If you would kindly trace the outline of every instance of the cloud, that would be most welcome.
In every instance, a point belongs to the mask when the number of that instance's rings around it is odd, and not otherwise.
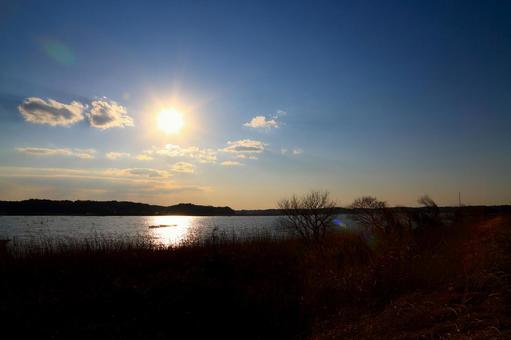
[[[118,127],[134,126],[133,118],[128,115],[126,108],[116,102],[104,97],[102,98],[96,99],[91,102],[91,108],[88,114],[90,125],[93,127],[101,129],[106,129]]]
[[[150,150],[143,153],[146,154],[157,153],[155,154],[171,157],[184,157],[194,159],[202,163],[215,163],[217,159],[217,151],[213,149],[202,149],[196,146],[184,147],[178,145],[168,144],[162,149],[158,150]]]
[[[242,166],[243,164],[237,161],[233,161],[227,160],[228,161],[223,161],[221,164],[221,165],[226,166]]]
[[[243,126],[255,129],[264,129],[269,130],[274,128],[278,128],[281,126],[281,122],[280,117],[287,115],[286,111],[279,110],[273,115],[267,115],[269,116],[259,115],[254,117],[248,122],[243,124]]]
[[[72,150],[72,152],[74,157],[82,159],[93,159],[96,152],[94,149],[76,149],[76,148]]]
[[[243,124],[246,127],[257,129],[265,129],[278,128],[279,126],[277,119],[273,118],[268,118],[264,116],[257,116],[253,118],[248,122]]]
[[[144,153],[143,153],[141,154],[140,154],[135,157],[137,160],[148,161],[153,160],[153,157],[148,154]]]
[[[84,169],[11,167],[0,166],[0,199],[18,200],[37,197],[41,197],[53,199],[70,199],[118,200],[141,201],[151,203],[163,204],[171,200],[195,201],[205,192],[212,191],[209,187],[182,185],[172,180],[169,172],[155,169],[131,169],[113,168],[109,169],[95,168],[88,168]]]
[[[241,159],[248,159],[257,160],[258,158],[258,157],[252,154],[253,155],[241,154],[236,154],[235,157]]]
[[[139,180],[142,178],[149,178],[157,180],[166,180],[172,175],[168,171],[149,168],[127,168],[85,169],[48,168],[16,168],[32,172],[36,171],[40,175],[44,177],[55,177],[57,176],[71,178],[105,179],[108,179],[113,181],[132,180]],[[23,171],[11,174],[14,177],[23,177],[25,176]],[[10,167],[0,167],[0,169],[6,169]],[[28,177],[33,176],[30,173]],[[2,175],[1,170],[0,175]]]
[[[43,99],[35,97],[28,97],[18,107],[18,109],[26,121],[35,124],[45,124],[53,126],[68,126],[84,119],[84,111],[87,107],[87,106],[77,101],[73,101],[69,104],[64,104],[52,99],[43,100]]]
[[[152,169],[148,168],[133,168],[131,169],[124,169],[121,171],[125,174],[126,174],[145,177],[167,177],[169,176],[168,172],[161,170]]]
[[[93,159],[96,151],[92,149],[84,149],[54,148],[50,148],[28,147],[21,147],[16,149],[17,151],[33,155],[40,156],[62,156],[73,157],[81,159]]]
[[[228,141],[228,146],[221,150],[225,152],[244,154],[262,153],[265,149],[265,144],[260,141],[247,139],[242,140],[234,141]]]
[[[218,152],[224,152],[231,153],[234,157],[242,159],[258,159],[257,155],[263,152],[267,144],[257,140],[243,139],[245,140],[231,141],[227,142],[227,146],[225,148],[214,150],[216,149],[207,148],[203,149],[196,146],[183,147],[175,144],[168,144],[161,148],[154,147],[139,154],[136,158],[140,160],[151,160],[158,156],[162,156],[172,158],[180,158],[184,160],[192,160],[201,163],[216,163],[218,160]],[[237,164],[231,164],[227,163],[221,165],[239,165]],[[180,171],[183,172],[192,172],[190,171]]]
[[[303,150],[299,148],[296,148],[292,150],[292,154],[295,155],[299,155],[303,153]]]
[[[185,162],[177,162],[171,167],[171,171],[175,172],[186,173],[194,173],[195,171],[195,167],[193,164]]]
[[[105,154],[106,158],[107,158],[111,160],[116,160],[122,158],[126,158],[132,156],[128,153],[118,152],[110,152]]]
[[[303,150],[300,148],[294,148],[290,150],[286,148],[281,148],[281,154],[285,155],[289,154],[297,156],[295,155],[298,155],[303,154]]]

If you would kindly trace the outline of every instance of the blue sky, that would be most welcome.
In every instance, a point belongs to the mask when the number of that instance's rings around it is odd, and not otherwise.
[[[0,199],[24,199],[28,198],[126,200],[165,204],[184,202],[231,206],[235,208],[271,208],[279,198],[313,189],[328,189],[340,205],[347,205],[358,196],[370,194],[396,205],[414,205],[417,197],[427,193],[443,205],[456,204],[459,191],[466,204],[511,204],[511,20],[511,3],[501,1],[138,1],[10,1],[0,4]],[[167,134],[157,127],[158,112],[172,108],[181,112],[185,127],[177,133]]]

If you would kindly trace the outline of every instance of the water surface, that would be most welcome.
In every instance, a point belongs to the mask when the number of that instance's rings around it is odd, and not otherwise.
[[[224,237],[248,238],[257,236],[262,234],[274,237],[285,237],[291,233],[280,225],[278,216],[129,216],[0,216],[0,239],[13,239],[20,242],[60,239],[78,240],[92,237],[113,238],[143,236],[150,238],[158,243],[165,245],[177,245],[185,240],[195,240],[207,238],[213,234]],[[340,215],[337,220],[344,224],[349,221],[348,217]]]
[[[144,236],[164,245],[177,245],[184,240],[195,240],[209,237],[213,234],[225,237],[248,238],[263,234],[275,237],[284,237],[291,233],[280,226],[278,216],[214,216],[210,217],[194,216],[0,216],[0,239],[13,239],[20,242],[62,239],[78,240],[93,237],[112,238]],[[157,228],[149,228],[152,226],[162,226]]]

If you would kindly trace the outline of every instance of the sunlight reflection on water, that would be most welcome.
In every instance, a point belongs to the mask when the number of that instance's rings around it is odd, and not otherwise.
[[[0,239],[9,239],[23,242],[25,241],[40,242],[46,240],[83,240],[97,237],[107,239],[119,239],[135,237],[147,237],[155,242],[165,246],[176,246],[185,241],[196,241],[205,240],[211,237],[213,233],[219,237],[235,238],[244,239],[263,235],[280,238],[289,235],[289,231],[279,227],[278,216],[0,216]],[[347,216],[338,215],[339,226],[350,225],[351,223]]]
[[[148,218],[151,229],[152,236],[160,243],[166,246],[177,245],[191,236],[194,216],[153,216]]]

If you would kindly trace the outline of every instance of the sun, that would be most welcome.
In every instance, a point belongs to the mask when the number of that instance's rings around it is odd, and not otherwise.
[[[168,134],[174,134],[180,132],[184,125],[183,116],[181,113],[173,108],[168,108],[170,109],[165,109],[159,112],[157,116],[157,124],[158,128]]]

